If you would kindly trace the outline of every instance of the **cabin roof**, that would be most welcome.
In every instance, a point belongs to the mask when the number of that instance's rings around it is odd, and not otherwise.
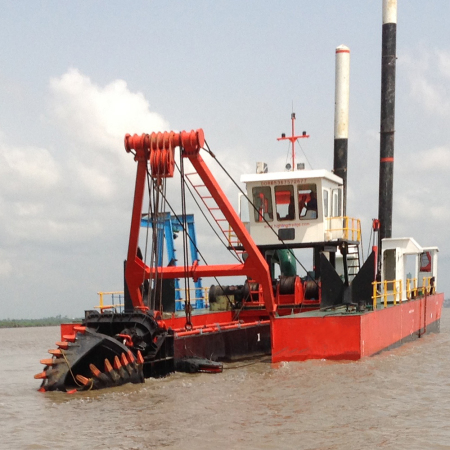
[[[414,238],[410,237],[403,237],[401,238],[386,238],[382,239],[382,250],[389,250],[393,249],[400,248],[403,254],[419,254],[425,251],[434,251],[438,252],[439,250],[437,246],[431,247],[424,247],[420,246]]]
[[[323,170],[300,170],[294,171],[274,172],[258,174],[245,174],[241,175],[240,181],[246,183],[250,183],[266,181],[291,180],[295,183],[298,180],[316,179],[320,178],[329,180],[338,184],[343,184],[343,179],[327,170],[321,169]]]
[[[410,237],[404,237],[400,238],[386,238],[382,239],[382,250],[389,250],[393,249],[400,248],[403,254],[419,254],[423,252],[423,248],[416,242],[414,238]]]

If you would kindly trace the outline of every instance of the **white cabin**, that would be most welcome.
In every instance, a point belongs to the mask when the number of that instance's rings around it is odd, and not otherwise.
[[[408,291],[418,288],[429,287],[430,279],[433,278],[433,286],[437,285],[438,247],[422,247],[412,238],[386,238],[382,240],[382,259],[383,267],[381,279],[382,283],[388,282],[387,289],[391,292],[393,285],[393,281],[400,281],[399,285],[395,287],[401,291],[402,299],[409,297]]]
[[[249,174],[241,176],[241,181],[246,184],[247,195],[255,207],[249,204],[248,228],[252,237],[257,245],[279,245],[282,240],[289,245],[325,242],[342,239],[353,241],[359,241],[359,225],[354,224],[350,219],[342,217],[343,205],[343,180],[328,170],[296,170],[298,171]]]

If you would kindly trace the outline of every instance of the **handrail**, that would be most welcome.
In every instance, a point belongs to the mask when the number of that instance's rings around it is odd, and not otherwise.
[[[397,303],[397,296],[399,302],[402,302],[401,295],[402,297],[402,280],[385,280],[381,282],[376,281],[372,282],[373,290],[373,294],[372,298],[373,302],[373,309],[375,310],[377,307],[377,299],[383,299],[383,303],[385,308],[387,307],[388,299],[390,297],[392,297],[394,305]],[[388,287],[391,284],[392,288],[390,293]],[[384,288],[378,290],[378,286],[382,287]]]
[[[325,219],[329,222],[329,227],[327,231],[332,233],[333,232],[343,232],[343,239],[348,240],[360,242],[361,240],[361,226],[360,219],[353,218],[346,216],[341,216],[339,217],[329,217]],[[342,220],[342,227],[331,228],[332,221],[337,222]]]
[[[177,291],[181,293],[181,298],[176,300],[177,302],[186,301],[187,298],[191,302],[195,302],[199,300],[203,300],[205,303],[205,308],[208,307],[208,299],[209,287],[204,287],[200,288],[194,287],[192,287],[188,289],[186,288],[178,288],[174,290]],[[203,293],[203,295],[199,297],[194,295],[194,296],[190,295],[193,290],[195,294],[200,289]],[[184,293],[184,299],[183,296],[183,291]]]
[[[416,277],[412,279],[408,278],[406,280],[406,298],[402,298],[403,294],[403,282],[401,279],[395,280],[385,280],[381,282],[376,281],[372,282],[373,290],[372,300],[374,311],[377,307],[377,299],[383,300],[384,309],[386,308],[388,303],[388,298],[395,306],[399,302],[408,301],[417,297],[418,296],[423,295],[423,296],[435,293],[434,277],[423,277],[422,282],[422,286],[418,286],[418,281]]]
[[[99,298],[99,305],[94,307],[94,308],[99,309],[103,314],[103,311],[109,309],[114,309],[116,312],[118,307],[120,313],[123,307],[124,307],[124,303],[120,303],[123,298],[124,292],[122,291],[112,291],[110,292],[98,292]],[[112,302],[113,303],[108,305],[104,305],[104,301],[103,299],[105,295],[111,295]],[[119,297],[119,303],[117,304],[114,303],[114,295],[118,295]]]
[[[417,296],[421,294],[423,295],[427,295],[435,293],[434,277],[422,277],[422,286],[417,287],[417,278],[409,279],[409,277],[406,281],[407,299],[415,298]],[[411,289],[411,283],[412,282],[413,286]]]
[[[99,304],[93,308],[99,309],[102,313],[106,310],[114,310],[116,313],[118,308],[120,313],[124,307],[124,303],[122,303],[124,296],[124,291],[113,291],[109,292],[98,292],[99,298]],[[204,301],[202,308],[208,308],[209,304],[208,299],[209,287],[204,287],[200,288],[196,287],[193,287],[188,289],[184,288],[179,288],[174,290],[183,294],[184,291],[184,298],[177,299],[175,303],[185,302],[188,297],[193,304],[193,309],[197,309],[197,301]],[[110,294],[112,300],[110,304],[104,304],[104,297]],[[202,296],[195,296],[195,294],[198,290],[202,290],[203,294]],[[114,299],[114,295],[119,296],[119,303],[115,304]],[[192,291],[194,291],[194,295],[192,295]],[[184,307],[179,309],[184,310]]]

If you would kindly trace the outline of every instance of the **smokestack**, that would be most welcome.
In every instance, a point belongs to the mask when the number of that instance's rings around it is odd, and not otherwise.
[[[383,0],[382,52],[381,108],[380,123],[380,166],[379,189],[379,209],[378,216],[380,223],[379,239],[388,238],[392,237],[393,178],[394,150],[395,114],[395,83],[396,61],[396,39],[397,17],[397,0]]]
[[[347,184],[347,162],[348,140],[349,97],[349,83],[350,61],[350,51],[348,47],[342,45],[336,48],[335,90],[335,112],[334,135],[334,173],[343,179],[343,215],[346,216]]]

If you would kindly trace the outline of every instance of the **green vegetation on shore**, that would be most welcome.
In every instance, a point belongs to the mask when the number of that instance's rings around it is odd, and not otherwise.
[[[55,317],[50,317],[38,319],[0,319],[0,328],[32,327],[53,326],[57,326],[63,323],[70,323],[74,322],[79,323],[83,319],[79,318],[70,318],[66,316],[63,317],[59,315]]]

